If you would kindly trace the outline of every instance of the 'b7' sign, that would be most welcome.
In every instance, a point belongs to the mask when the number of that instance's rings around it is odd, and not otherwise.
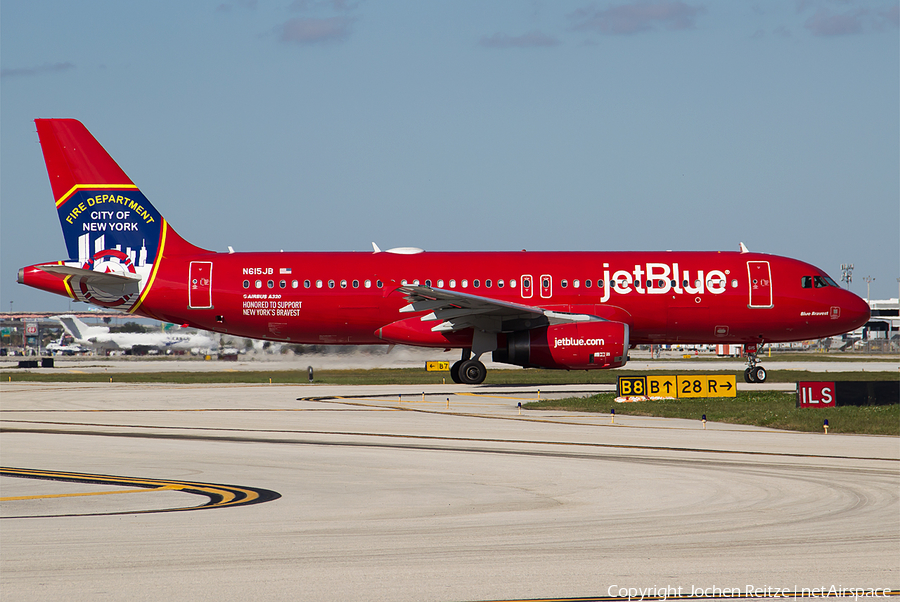
[[[835,407],[836,401],[835,384],[832,382],[798,382],[797,395],[797,407]]]

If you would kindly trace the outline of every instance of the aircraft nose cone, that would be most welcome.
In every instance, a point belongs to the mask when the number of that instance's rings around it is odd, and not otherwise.
[[[854,294],[847,291],[847,300],[842,305],[842,317],[850,329],[856,329],[862,327],[869,321],[870,315],[870,309],[866,301]]]

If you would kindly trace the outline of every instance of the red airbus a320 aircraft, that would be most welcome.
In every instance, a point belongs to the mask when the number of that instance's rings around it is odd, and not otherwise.
[[[20,268],[17,282],[74,299],[163,321],[250,338],[305,344],[399,344],[463,350],[450,372],[455,383],[479,384],[487,375],[480,356],[490,351],[494,361],[529,367],[584,370],[616,368],[626,364],[629,348],[639,344],[743,344],[748,353],[747,382],[763,382],[767,374],[755,355],[762,344],[821,338],[847,332],[866,324],[870,311],[863,299],[839,287],[824,271],[802,261],[746,251],[736,252],[428,252],[413,248],[353,252],[293,253],[273,252],[217,253],[194,246],[181,238],[79,121],[66,119],[37,119],[36,124],[69,256],[66,260]]]

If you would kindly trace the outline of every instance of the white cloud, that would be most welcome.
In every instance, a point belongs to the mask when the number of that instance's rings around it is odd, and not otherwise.
[[[281,41],[303,45],[344,41],[350,35],[350,29],[354,19],[347,17],[332,17],[328,18],[292,18],[279,27]]]
[[[680,1],[659,0],[655,2],[639,1],[603,9],[592,6],[581,8],[569,15],[575,22],[571,29],[577,30],[592,31],[606,35],[629,35],[654,30],[660,27],[671,30],[694,29],[696,17],[706,11],[703,6],[692,6]]]
[[[24,68],[0,69],[0,77],[6,78],[9,77],[23,77],[48,74],[65,72],[75,68],[75,64],[68,62],[48,64],[35,67]]]
[[[496,33],[490,36],[483,37],[479,42],[480,45],[491,48],[528,48],[557,46],[560,42],[558,38],[544,34],[535,30],[523,34],[519,36],[512,36],[501,33]]]

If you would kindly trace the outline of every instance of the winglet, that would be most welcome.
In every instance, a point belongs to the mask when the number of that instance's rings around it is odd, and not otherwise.
[[[379,253],[383,252],[381,250],[375,242],[373,240],[372,244],[374,253]]]
[[[750,251],[749,250],[743,242],[740,242],[740,252],[743,253],[747,253]]]

